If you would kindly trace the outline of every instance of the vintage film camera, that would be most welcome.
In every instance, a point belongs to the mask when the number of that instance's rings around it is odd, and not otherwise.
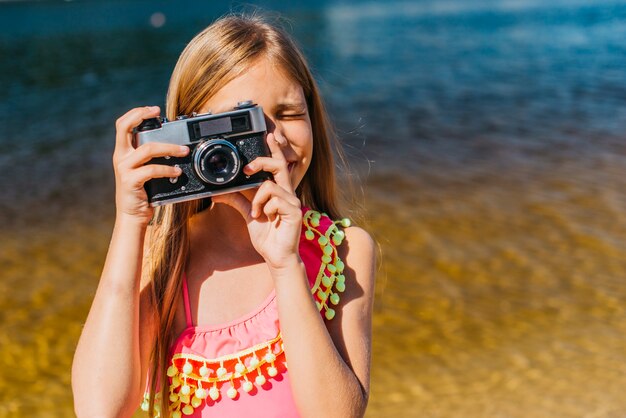
[[[242,168],[258,156],[271,156],[266,143],[266,126],[262,108],[249,101],[240,102],[232,111],[216,114],[204,114],[188,116],[179,116],[176,121],[169,122],[165,119],[154,118],[146,120],[135,129],[135,146],[150,142],[158,142],[185,145],[192,151],[185,157],[165,157],[152,159],[148,164],[161,164],[180,167],[183,172],[179,177],[150,179],[145,185],[150,205],[155,206],[192,200],[257,187],[266,179],[272,179],[271,174],[262,171],[251,176],[244,175]]]

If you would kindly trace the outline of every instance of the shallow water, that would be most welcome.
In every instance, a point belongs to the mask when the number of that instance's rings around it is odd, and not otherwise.
[[[310,59],[356,171],[361,177],[368,227],[380,244],[383,258],[377,287],[370,417],[626,417],[623,389],[626,379],[626,196],[626,134],[626,3],[617,1],[577,2],[427,0],[411,2],[307,2],[291,6],[266,1],[264,7],[282,11]],[[1,190],[0,299],[0,416],[66,417],[72,414],[69,374],[72,354],[94,293],[112,227],[113,179],[110,167],[114,119],[132,106],[162,102],[168,75],[184,44],[211,19],[227,11],[215,5],[173,7],[167,2],[120,2],[0,3],[0,147]],[[148,20],[159,11],[166,17],[165,25],[156,29]]]

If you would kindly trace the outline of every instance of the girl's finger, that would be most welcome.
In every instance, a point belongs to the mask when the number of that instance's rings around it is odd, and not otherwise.
[[[127,184],[130,189],[137,189],[144,186],[143,185],[148,181],[155,178],[169,178],[178,177],[182,174],[182,170],[178,167],[156,164],[151,164],[149,165],[142,166],[134,170],[122,179],[122,182]]]
[[[160,116],[160,108],[157,106],[147,106],[132,109],[116,120],[116,151],[123,153],[127,152],[133,148],[133,143],[132,130],[142,122],[143,120]]]
[[[212,196],[211,198],[214,203],[221,203],[226,204],[232,207],[238,211],[246,221],[248,223],[253,220],[250,213],[251,211],[251,203],[242,193],[238,192],[233,193],[223,194],[222,195]]]
[[[283,216],[289,214],[290,205],[283,199],[274,195],[263,207],[263,212],[268,219],[268,220],[273,221],[278,217]]]
[[[271,157],[277,159],[282,160],[286,160],[283,151],[281,147],[286,145],[286,139],[280,134],[272,133],[267,134],[267,143],[271,153]]]
[[[289,192],[293,192],[293,188],[291,184],[287,163],[280,149],[277,144],[272,145],[277,148],[282,157],[275,158],[274,155],[280,155],[273,152],[273,157],[258,157],[243,168],[246,175],[251,175],[261,171],[265,171],[271,173],[276,183]],[[268,141],[270,144],[272,141]]]
[[[120,164],[125,167],[132,168],[140,167],[142,165],[157,157],[164,157],[168,156],[173,157],[183,157],[189,153],[190,149],[186,146],[163,143],[158,143],[147,143],[140,146],[133,152],[128,155]]]
[[[251,209],[250,213],[253,218],[258,218],[262,212],[264,207],[268,201],[274,197],[278,197],[284,200],[288,204],[297,208],[300,209],[301,203],[299,199],[293,194],[288,192],[276,184],[270,181],[266,181],[258,189],[251,203]]]

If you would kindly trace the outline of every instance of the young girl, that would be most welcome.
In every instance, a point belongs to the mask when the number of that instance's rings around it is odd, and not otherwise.
[[[220,19],[194,38],[182,53],[171,78],[167,100],[167,116],[171,120],[180,114],[230,111],[239,101],[251,100],[264,108],[268,133],[266,139],[272,157],[259,157],[243,168],[246,174],[269,171],[275,180],[264,182],[260,188],[216,196],[207,210],[200,200],[166,205],[153,214],[143,184],[152,178],[177,177],[182,173],[175,167],[145,163],[156,157],[188,155],[189,147],[154,142],[133,148],[133,127],[160,114],[159,107],[134,108],[118,119],[115,151],[113,157],[116,180],[116,219],[110,247],[96,294],[75,354],[71,379],[78,417],[130,417],[140,404],[151,416],[170,417],[350,417],[363,415],[368,401],[375,255],[373,241],[366,232],[339,218],[335,184],[331,129],[318,90],[303,56],[286,33],[259,18],[232,16]]]

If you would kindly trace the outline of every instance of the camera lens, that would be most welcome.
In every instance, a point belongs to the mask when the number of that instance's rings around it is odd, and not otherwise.
[[[198,146],[194,153],[194,167],[199,177],[205,182],[216,185],[221,185],[229,183],[238,175],[240,167],[240,160],[236,149],[230,142],[220,139],[206,141]]]
[[[208,159],[207,164],[207,168],[214,176],[223,175],[228,172],[229,163],[232,161],[227,157],[229,156],[221,151],[223,150],[218,150],[211,155]]]

